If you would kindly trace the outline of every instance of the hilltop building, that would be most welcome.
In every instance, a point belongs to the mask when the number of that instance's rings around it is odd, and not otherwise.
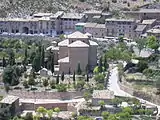
[[[23,34],[32,35],[46,35],[53,36],[64,33],[67,34],[73,32],[75,27],[74,25],[79,22],[83,22],[86,20],[85,15],[86,14],[74,13],[66,13],[62,11],[58,11],[58,12],[54,14],[50,13],[41,13],[35,14],[26,18],[1,18],[0,21],[0,33],[10,34],[15,34],[19,35]]]
[[[86,67],[86,66],[90,66],[88,67],[93,70],[93,69],[97,64],[97,48],[98,44],[90,39],[90,37],[85,34],[82,33],[78,31],[77,31],[73,33],[69,35],[68,35],[66,39],[58,43],[59,51],[59,61],[58,59],[59,67],[59,72],[61,72],[68,73],[70,68],[71,73],[72,73],[77,70],[78,63],[79,63],[82,71],[85,71]]]
[[[135,34],[134,30],[135,30],[136,25],[136,21],[132,19],[106,19],[105,25],[106,29],[106,36],[113,37],[123,36],[127,38],[134,38]]]
[[[158,9],[141,9],[137,11],[125,11],[123,12],[127,17],[132,18],[139,20],[148,19],[155,19],[160,20],[160,10]]]

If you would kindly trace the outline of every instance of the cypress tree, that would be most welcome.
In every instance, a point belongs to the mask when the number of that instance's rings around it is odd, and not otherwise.
[[[58,75],[56,77],[56,84],[59,84],[59,72]]]
[[[44,46],[42,46],[42,47],[41,60],[41,66],[44,67],[45,67],[45,55]]]
[[[50,68],[53,75],[54,72],[54,55],[52,55],[50,64]],[[49,62],[49,61],[48,60],[48,62]]]
[[[86,78],[87,76],[86,81],[89,82],[89,76],[87,72],[87,74]]]
[[[25,57],[27,60],[28,56],[28,52],[26,47],[25,49]]]
[[[9,52],[9,65],[13,66],[15,63],[15,55],[13,50],[11,49]]]
[[[107,62],[107,58],[108,57],[104,56],[104,66],[103,64],[105,71],[107,70],[109,66]]]
[[[101,56],[99,60],[99,64],[98,68],[100,73],[103,71],[103,67],[102,69],[103,65],[102,62],[102,58]]]
[[[73,82],[75,82],[75,72],[74,70],[73,77]]]
[[[41,56],[40,58],[40,53],[38,53],[35,57],[32,64],[32,68],[37,72],[41,69],[41,65],[40,60]]]
[[[64,72],[62,72],[61,76],[61,80],[64,81]]]
[[[81,75],[82,71],[80,65],[80,63],[78,63],[77,72],[78,75]]]
[[[69,69],[68,73],[70,76],[71,73],[70,66]]]
[[[6,60],[4,56],[3,58],[3,62],[2,60],[3,67],[6,67]]]

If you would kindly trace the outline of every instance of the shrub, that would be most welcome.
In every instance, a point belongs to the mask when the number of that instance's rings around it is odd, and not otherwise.
[[[50,83],[50,87],[53,89],[57,88],[56,87],[55,85],[56,85],[55,81],[52,80]]]
[[[67,87],[66,84],[59,84],[55,86],[57,87],[55,88],[59,91],[57,92],[66,92],[67,91]]]
[[[23,84],[24,88],[29,88],[28,82],[26,81],[27,80],[23,81]]]
[[[100,83],[104,83],[105,76],[104,75],[100,73],[100,74],[95,75],[94,79],[95,79],[96,82]]]
[[[138,69],[139,72],[143,72],[144,69],[148,68],[148,65],[146,61],[142,60],[141,59],[137,65]]]

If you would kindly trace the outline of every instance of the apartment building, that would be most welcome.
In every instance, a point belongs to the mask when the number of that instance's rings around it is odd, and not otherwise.
[[[88,22],[86,23],[77,23],[75,26],[75,30],[79,31],[83,33],[88,33],[92,35],[92,37],[99,38],[103,38],[107,35],[106,34],[105,24],[90,23]]]
[[[105,23],[105,19],[108,18],[112,17],[112,13],[103,11],[101,10],[102,11],[98,10],[88,10],[90,11],[85,11],[84,14],[85,14],[87,18],[87,22],[91,22],[102,23],[104,24]]]
[[[156,26],[151,29],[147,30],[146,34],[147,32],[147,36],[153,36],[151,35],[155,36],[159,41],[160,39],[160,26]]]
[[[137,11],[126,11],[122,12],[128,17],[131,18],[140,19],[138,20],[149,19],[155,19],[160,20],[160,10],[158,9],[141,9]]]
[[[146,31],[152,28],[156,25],[157,20],[155,19],[147,19],[143,20],[139,23],[138,23],[136,28],[135,31],[136,36],[134,37],[138,37],[136,38],[141,37],[146,33]]]
[[[136,25],[136,21],[132,19],[116,19],[112,18],[114,19],[106,19],[105,25],[106,31],[106,36],[113,37],[123,36],[127,38],[134,38],[135,36],[135,32],[134,32]]]
[[[33,15],[26,18],[6,18],[0,19],[0,33],[15,34],[33,34],[37,35],[37,34],[54,36],[59,34],[66,33],[66,34],[69,33],[73,32],[75,27],[75,24],[82,21],[83,22],[85,22],[85,16],[84,14],[74,13],[66,13],[62,11],[58,11],[58,12],[54,14],[50,13],[38,13]]]

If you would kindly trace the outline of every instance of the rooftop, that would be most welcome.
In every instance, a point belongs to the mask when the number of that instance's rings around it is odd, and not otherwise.
[[[132,19],[122,19],[110,18],[112,19],[107,19],[104,21],[111,21],[124,22],[134,22],[136,20]]]
[[[140,11],[138,12],[143,13],[160,13],[160,10],[158,9],[140,9]]]
[[[46,48],[47,52],[49,50],[57,50],[58,52],[59,48],[60,47],[50,46]]]
[[[93,46],[98,46],[98,44],[96,42],[89,40],[90,45]]]
[[[79,40],[76,41],[68,45],[68,47],[89,47],[89,45]]]
[[[69,57],[64,57],[66,58],[59,59],[58,62],[61,63],[69,63]]]
[[[98,24],[96,23],[87,23],[83,26],[86,27],[94,27]]]
[[[147,33],[151,33],[160,34],[160,29],[151,29],[147,31]]]
[[[114,92],[113,91],[105,90],[94,90],[93,93],[92,97],[94,98],[103,99],[114,99]]]
[[[83,26],[87,23],[78,23],[76,24],[74,25],[76,26]]]
[[[89,39],[88,38],[88,36],[78,31],[77,31],[73,33],[69,35],[68,34],[68,38],[78,38],[76,39],[80,38],[78,39],[83,38]]]
[[[7,96],[0,101],[0,103],[12,104],[14,102],[18,99],[20,98],[16,96],[7,95],[9,96]]]
[[[105,28],[105,24],[98,24],[97,23],[96,28]]]
[[[125,13],[160,13],[160,10],[158,9],[141,9],[138,11],[122,11]]]
[[[146,27],[146,25],[140,24],[136,27],[135,31],[139,32],[143,32]]]
[[[69,40],[67,39],[65,40],[64,40],[58,43],[58,46],[68,46],[69,42]]]
[[[155,19],[147,19],[149,20],[144,20],[143,19],[142,24],[147,24],[145,25],[149,24],[152,24],[157,20]]]
[[[84,18],[82,17],[86,14],[76,13],[64,13],[61,18],[63,19],[67,18],[68,19],[79,19]]]
[[[100,14],[99,16],[93,16],[93,19],[100,19],[101,18]]]
[[[88,14],[102,14],[102,11],[94,10],[88,10],[90,11],[86,11],[83,13]]]
[[[56,18],[60,16],[65,12],[63,11],[59,11],[57,12],[52,16],[50,17],[52,18]]]
[[[36,13],[38,14],[33,14],[34,17],[40,17],[47,16],[51,16],[53,14],[51,13]]]

